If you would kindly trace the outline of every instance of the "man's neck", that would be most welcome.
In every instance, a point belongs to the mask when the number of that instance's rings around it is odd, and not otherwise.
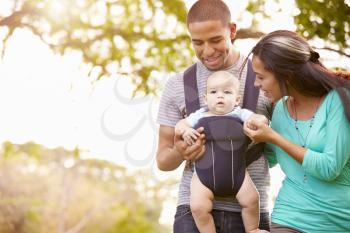
[[[240,53],[236,50],[232,48],[231,49],[228,59],[230,60],[227,63],[227,67],[224,67],[225,69],[230,67],[235,64],[236,64],[240,57]]]

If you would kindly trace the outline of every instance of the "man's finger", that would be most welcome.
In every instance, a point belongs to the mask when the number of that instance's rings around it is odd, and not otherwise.
[[[204,127],[201,127],[196,129],[197,131],[198,132],[202,134],[203,132],[204,134]]]
[[[196,156],[194,159],[195,161],[199,159],[204,155],[205,151],[205,147],[204,144],[201,148],[201,150]]]
[[[201,145],[199,145],[195,143],[194,144],[190,146],[186,149],[185,154],[186,160],[194,160],[197,155],[200,151],[201,149]]]

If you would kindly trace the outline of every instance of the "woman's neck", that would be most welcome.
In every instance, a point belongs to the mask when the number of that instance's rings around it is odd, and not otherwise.
[[[288,110],[292,118],[299,120],[308,120],[312,118],[316,113],[323,99],[323,97],[314,97],[306,96],[298,94],[295,94],[289,98],[288,101]]]

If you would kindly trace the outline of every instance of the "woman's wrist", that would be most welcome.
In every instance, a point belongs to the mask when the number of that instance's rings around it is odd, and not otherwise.
[[[279,142],[281,142],[281,138],[282,136],[275,131],[273,129],[271,137],[269,142],[278,146],[279,146]]]

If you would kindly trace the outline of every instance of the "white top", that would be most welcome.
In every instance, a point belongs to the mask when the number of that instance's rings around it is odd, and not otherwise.
[[[204,114],[209,111],[207,107],[202,107],[195,112],[190,114],[186,119],[186,121],[191,128],[192,126],[192,128],[198,123],[199,119],[203,118],[204,117],[209,117]],[[223,116],[229,116],[236,117],[243,121],[244,122],[249,119],[253,112],[247,109],[244,109],[239,106],[237,106],[230,112],[226,114],[222,115]]]

